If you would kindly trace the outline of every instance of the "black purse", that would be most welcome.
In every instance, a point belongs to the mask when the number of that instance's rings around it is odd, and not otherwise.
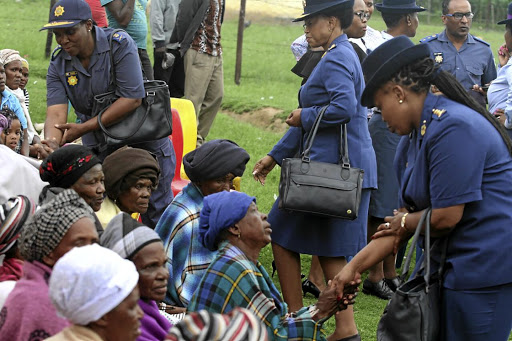
[[[112,34],[109,40],[110,47],[111,77],[111,81],[108,92],[94,96],[94,103],[92,113],[98,117],[98,122],[103,136],[100,136],[100,140],[104,140],[108,146],[121,146],[156,140],[168,136],[172,133],[172,115],[170,103],[170,95],[168,87],[164,81],[158,80],[144,80],[145,95],[140,106],[130,113],[124,116],[122,120],[107,127],[100,121],[103,114],[119,97],[115,93],[116,86],[115,67],[112,51],[112,36],[121,30],[115,30]]]
[[[312,128],[312,132],[306,141],[305,148],[300,158],[287,158],[283,160],[281,167],[281,176],[279,186],[279,209],[308,213],[325,216],[353,220],[357,218],[360,203],[364,170],[350,167],[348,152],[346,123],[341,126],[340,143],[340,158],[338,164],[310,161],[310,152],[322,118],[328,106],[324,106],[319,112]]]
[[[441,261],[437,272],[432,275],[430,273],[430,225],[431,209],[429,208],[423,213],[413,238],[400,279],[403,283],[408,275],[408,271],[419,235],[423,225],[425,225],[425,236],[424,275],[419,275],[399,286],[386,307],[379,322],[377,332],[377,341],[435,341],[439,339],[440,333],[440,317],[441,295],[444,263],[446,258],[447,237],[443,240]]]

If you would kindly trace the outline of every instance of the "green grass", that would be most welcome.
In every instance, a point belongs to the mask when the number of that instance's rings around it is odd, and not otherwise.
[[[267,20],[258,22],[254,20],[251,26],[245,30],[241,84],[237,86],[234,82],[234,71],[237,28],[237,22],[231,19],[226,21],[223,26],[225,96],[222,108],[237,112],[251,111],[258,108],[271,107],[282,109],[285,115],[297,106],[297,93],[300,82],[299,78],[290,72],[295,62],[289,47],[292,41],[302,33],[301,24],[281,21],[274,23]],[[12,0],[6,0],[6,4],[2,3],[0,18],[3,30],[0,39],[0,48],[12,48],[18,50],[30,61],[30,78],[28,87],[31,100],[31,114],[34,122],[44,122],[46,107],[46,95],[45,76],[49,61],[43,56],[47,33],[38,31],[47,20],[49,9],[49,0],[23,0],[19,3]],[[255,182],[251,176],[254,163],[267,153],[279,139],[281,135],[262,130],[219,113],[208,139],[219,138],[227,138],[236,141],[250,153],[251,158],[242,182],[242,189],[249,194],[257,197],[260,210],[264,212],[269,211],[278,192],[279,168],[270,173],[264,187]],[[386,302],[360,293],[354,308],[356,321],[364,341],[375,340],[376,326]],[[496,51],[503,42],[503,27],[487,31],[474,24],[471,32],[491,43],[492,50]],[[430,34],[441,32],[443,28],[439,18],[432,18],[432,25],[424,25],[424,17],[420,16],[420,25],[414,42]],[[261,261],[270,273],[272,256],[270,247],[266,247],[261,253]],[[379,15],[376,11],[369,25],[380,30],[385,27]],[[308,273],[310,256],[302,256],[303,273]],[[328,333],[333,331],[334,323],[332,319],[325,326]],[[310,304],[315,301],[308,295],[303,303]],[[279,288],[277,275],[273,280]],[[147,50],[152,58],[152,48]]]

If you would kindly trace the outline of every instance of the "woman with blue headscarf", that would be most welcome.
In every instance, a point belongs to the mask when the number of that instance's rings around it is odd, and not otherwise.
[[[342,301],[337,299],[331,286],[322,292],[316,305],[305,307],[291,314],[268,274],[258,259],[261,249],[271,242],[271,229],[265,214],[259,212],[254,198],[243,193],[225,191],[204,197],[203,209],[201,210],[199,240],[207,248],[213,251],[218,249],[218,254],[208,268],[188,306],[188,310],[192,312],[204,309],[211,312],[226,314],[237,307],[245,308],[261,318],[273,340],[325,340],[325,336],[321,330],[322,323],[339,310],[346,309],[347,305],[352,303],[354,296],[346,295]]]

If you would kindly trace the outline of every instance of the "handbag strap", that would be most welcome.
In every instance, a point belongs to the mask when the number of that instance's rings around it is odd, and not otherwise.
[[[340,157],[342,164],[344,168],[350,168],[350,163],[348,151],[348,140],[347,125],[344,123],[341,128],[341,133],[340,140],[341,138],[340,145]]]
[[[322,107],[313,124],[311,133],[308,137],[305,144],[305,149],[303,153],[302,154],[302,160],[308,162],[309,162],[310,158],[309,157],[312,146],[318,130],[320,123],[321,120],[324,114],[328,107],[328,105],[327,105],[323,107]]]
[[[115,29],[112,33],[109,38],[109,48],[110,66],[111,64],[110,73],[110,81],[109,88],[108,86],[109,91],[115,91],[117,84],[115,74],[115,67],[113,53],[113,39],[112,39],[115,34],[121,32],[125,32],[124,30],[120,29]]]
[[[404,282],[408,276],[410,264],[412,260],[412,256],[415,249],[414,245],[416,244],[419,238],[420,233],[425,222],[428,214],[431,210],[430,207],[423,212],[422,216],[421,216],[414,234],[412,240],[411,247],[409,248],[402,272],[401,277],[400,275],[401,282]],[[430,255],[430,250],[429,252],[429,257]],[[430,219],[430,214],[429,217]]]

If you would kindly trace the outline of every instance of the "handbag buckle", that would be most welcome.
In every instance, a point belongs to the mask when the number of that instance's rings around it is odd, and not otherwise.
[[[155,96],[156,94],[156,92],[154,91],[150,91],[146,92],[146,97],[149,96]]]
[[[310,160],[309,156],[303,156],[302,159],[303,162],[305,162],[309,163],[310,161]]]

